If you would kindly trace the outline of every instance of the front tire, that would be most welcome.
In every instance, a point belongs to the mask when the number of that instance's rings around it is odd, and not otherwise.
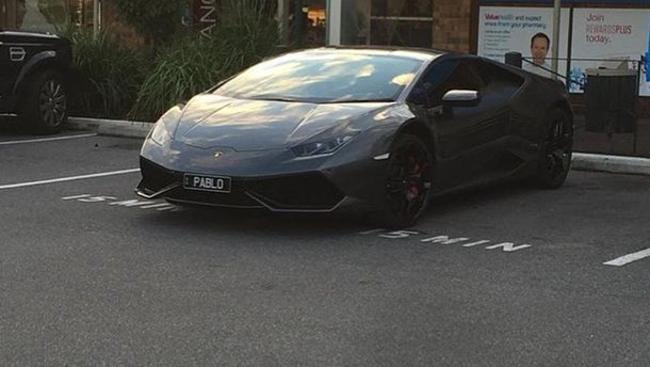
[[[426,209],[431,197],[433,170],[433,156],[422,140],[412,134],[398,136],[392,145],[385,182],[384,223],[388,228],[402,228],[412,226]]]
[[[57,72],[50,70],[45,70],[31,76],[26,82],[19,113],[22,119],[37,133],[50,134],[55,133],[61,130],[67,121],[67,95],[62,77]]]
[[[556,189],[562,186],[565,181],[570,169],[572,155],[573,139],[574,130],[572,121],[568,113],[561,109],[554,109],[549,113],[548,122],[539,155],[537,172],[535,176],[535,181],[541,188],[548,189]]]

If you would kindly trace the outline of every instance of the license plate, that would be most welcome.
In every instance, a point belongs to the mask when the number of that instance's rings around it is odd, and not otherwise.
[[[227,193],[231,192],[231,177],[215,176],[196,175],[190,174],[185,174],[184,177],[183,185],[185,189],[214,192]]]

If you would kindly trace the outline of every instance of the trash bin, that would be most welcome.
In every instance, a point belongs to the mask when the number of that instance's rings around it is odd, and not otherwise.
[[[637,71],[629,69],[586,69],[587,80],[584,88],[586,131],[605,133],[636,133],[636,116],[635,107],[637,95]]]

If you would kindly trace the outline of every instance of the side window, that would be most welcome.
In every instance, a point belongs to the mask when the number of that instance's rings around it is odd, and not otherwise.
[[[432,66],[420,79],[409,96],[409,102],[419,105],[425,105],[428,107],[434,106],[431,99],[431,95],[436,88],[450,77],[458,65],[459,64],[457,60],[446,60]]]
[[[425,104],[429,107],[433,107],[441,104],[443,95],[450,90],[457,89],[475,90],[480,91],[485,87],[485,83],[479,72],[478,68],[473,60],[446,60],[436,65],[425,74],[414,89],[413,94],[413,103]]]
[[[488,88],[494,87],[505,88],[519,88],[523,84],[524,80],[523,78],[503,68],[486,61],[482,61],[480,65],[480,70],[481,74],[484,78]]]
[[[429,99],[433,106],[438,105],[442,103],[442,98],[446,92],[455,89],[472,90],[481,91],[485,85],[475,64],[472,61],[462,60],[455,69],[452,75],[438,86],[432,90]]]

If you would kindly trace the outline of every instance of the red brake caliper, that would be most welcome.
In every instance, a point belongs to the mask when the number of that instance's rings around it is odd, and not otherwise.
[[[421,189],[419,183],[413,180],[409,177],[408,180],[406,193],[406,197],[408,201],[412,201],[420,195]],[[421,173],[421,168],[420,164],[416,162],[414,157],[409,157],[409,163],[414,163],[412,175],[416,175]]]

